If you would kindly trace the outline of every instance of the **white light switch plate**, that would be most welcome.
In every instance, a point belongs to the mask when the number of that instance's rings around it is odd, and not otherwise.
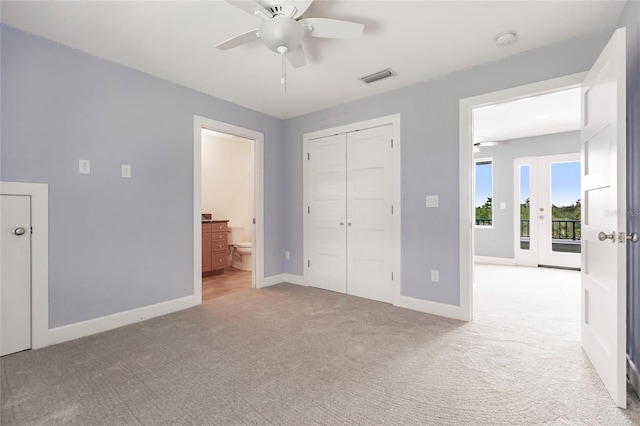
[[[439,270],[431,270],[431,281],[434,282],[439,282]]]
[[[90,160],[79,160],[79,174],[90,174]]]
[[[431,208],[433,208],[438,207],[439,201],[439,200],[437,195],[433,195],[431,196],[426,196],[426,207]]]
[[[500,202],[500,209],[504,210],[505,208],[506,210],[506,203],[504,202]]]
[[[131,165],[127,165],[123,164],[122,166],[121,164],[121,177],[124,178],[131,178]]]

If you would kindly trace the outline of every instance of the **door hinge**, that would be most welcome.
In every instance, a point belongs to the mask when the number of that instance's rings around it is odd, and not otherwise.
[[[391,279],[393,282],[394,278],[394,275],[392,271],[391,275]]]
[[[308,268],[310,268],[310,260],[308,260]]]
[[[254,217],[253,219],[253,223],[255,226],[256,222],[256,220]]]
[[[307,155],[307,159],[310,160],[310,154],[308,151]]]
[[[308,206],[307,211],[308,209],[308,214],[310,214],[310,206]]]
[[[393,216],[394,212],[394,207],[392,204],[391,209],[391,213]]]
[[[393,142],[394,142],[392,138],[391,140],[391,148],[393,148]]]

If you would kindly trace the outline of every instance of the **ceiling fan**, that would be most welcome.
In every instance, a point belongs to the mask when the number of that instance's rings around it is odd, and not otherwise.
[[[262,23],[259,27],[235,36],[217,45],[216,49],[227,50],[251,42],[257,39],[261,39],[269,49],[286,57],[294,69],[306,65],[305,53],[301,43],[306,36],[325,38],[357,38],[361,36],[364,28],[363,24],[339,20],[320,18],[300,18],[314,0],[286,0],[232,1],[228,0],[227,2],[248,13],[261,19]]]
[[[473,152],[475,153],[480,152],[480,147],[489,147],[502,145],[507,144],[511,141],[507,140],[495,141],[488,140],[483,136],[473,136]]]

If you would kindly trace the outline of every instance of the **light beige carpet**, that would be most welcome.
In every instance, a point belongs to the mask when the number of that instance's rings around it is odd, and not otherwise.
[[[613,404],[579,346],[578,274],[570,271],[527,270],[519,275],[516,268],[479,266],[475,291],[476,319],[470,323],[449,320],[354,297],[287,284],[225,296],[195,308],[52,347],[8,356],[1,359],[1,425],[75,424],[79,425],[246,424],[474,424],[582,424],[597,425],[640,424],[640,405],[635,395],[629,398],[630,410],[618,410]]]

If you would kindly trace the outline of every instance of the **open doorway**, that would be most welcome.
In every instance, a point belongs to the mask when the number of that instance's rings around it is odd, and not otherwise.
[[[254,226],[253,226],[255,206],[254,163],[254,140],[203,128],[201,140],[201,192],[202,214],[202,300],[204,301],[252,288],[252,272],[255,268],[253,256]]]
[[[580,163],[580,89],[569,89],[509,101],[473,109],[474,171],[474,257],[475,262],[580,269],[581,212]]]
[[[200,301],[207,300],[251,288],[262,288],[264,281],[264,184],[262,179],[264,167],[264,134],[252,130],[194,115],[194,293]]]

